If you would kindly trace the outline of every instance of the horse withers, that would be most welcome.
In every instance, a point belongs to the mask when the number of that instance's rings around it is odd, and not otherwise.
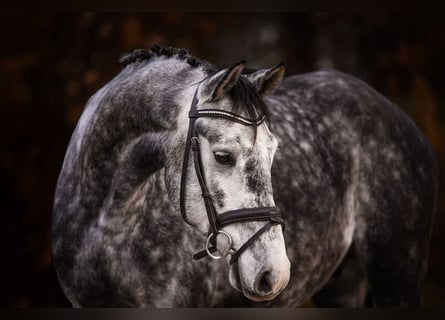
[[[323,71],[283,78],[284,65],[257,71],[244,68],[244,60],[222,71],[180,49],[153,47],[149,50],[137,50],[122,59],[124,69],[89,100],[70,141],[56,189],[52,229],[53,260],[62,287],[73,306],[148,306],[171,307],[196,306],[298,306],[311,298],[319,306],[382,306],[417,305],[420,301],[419,287],[425,273],[437,188],[437,168],[432,150],[424,136],[403,112],[363,82],[339,72]]]

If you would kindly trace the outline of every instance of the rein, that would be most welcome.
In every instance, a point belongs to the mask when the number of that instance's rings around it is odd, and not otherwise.
[[[217,109],[207,109],[197,110],[197,106],[199,102],[197,96],[199,85],[194,94],[189,113],[189,124],[186,143],[182,169],[180,191],[180,208],[182,217],[185,222],[193,226],[193,223],[186,217],[185,202],[185,194],[187,170],[190,152],[192,149],[194,160],[194,167],[200,185],[209,223],[209,234],[206,243],[205,249],[197,253],[193,257],[194,260],[200,259],[208,255],[213,259],[218,259],[225,258],[228,254],[232,255],[230,262],[231,266],[239,257],[260,235],[268,230],[273,226],[277,224],[281,224],[284,230],[284,221],[281,216],[279,207],[268,207],[244,208],[225,212],[218,215],[215,208],[205,180],[205,176],[203,171],[198,137],[195,126],[196,120],[200,117],[204,117],[223,118],[247,126],[260,125],[265,119],[264,115],[255,121],[241,116],[231,112]],[[267,223],[260,229],[239,248],[237,250],[232,247],[233,242],[231,236],[221,228],[230,224],[246,222],[248,221],[267,221]],[[221,234],[227,238],[229,249],[220,255],[213,254],[217,251],[216,242],[216,237]]]

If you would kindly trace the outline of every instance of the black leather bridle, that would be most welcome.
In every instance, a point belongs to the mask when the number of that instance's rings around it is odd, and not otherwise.
[[[216,211],[206,183],[201,160],[199,142],[195,126],[196,118],[203,117],[211,117],[222,118],[239,123],[246,126],[258,126],[265,120],[264,115],[257,120],[251,120],[231,112],[215,109],[197,109],[198,101],[197,97],[199,85],[194,94],[189,113],[189,124],[182,169],[180,192],[180,207],[182,217],[187,224],[194,225],[186,216],[185,203],[185,195],[186,179],[190,150],[191,149],[193,153],[195,170],[201,189],[210,227],[205,249],[197,253],[193,257],[195,260],[200,259],[208,255],[214,259],[221,259],[231,254],[230,264],[236,262],[239,257],[260,235],[268,230],[274,225],[281,224],[284,231],[284,223],[278,207],[268,207],[246,208],[228,211],[218,215]],[[235,250],[232,246],[233,243],[230,235],[221,229],[226,225],[248,221],[267,221],[267,223],[242,245],[239,249]],[[216,237],[221,234],[225,235],[228,240],[228,245],[226,250],[220,255],[212,254],[217,251],[216,244]]]

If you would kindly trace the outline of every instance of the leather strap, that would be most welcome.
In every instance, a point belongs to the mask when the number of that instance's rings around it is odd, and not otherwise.
[[[180,192],[180,207],[181,215],[184,221],[193,227],[194,224],[187,218],[185,206],[185,198],[187,171],[190,150],[191,144],[191,140],[193,133],[195,130],[195,124],[196,118],[189,118],[189,124],[184,154],[182,169],[181,175]],[[198,101],[197,94],[199,89],[196,89],[193,97],[190,112],[195,111],[197,107]]]
[[[218,229],[216,211],[213,205],[213,203],[209,192],[207,186],[202,168],[202,163],[200,154],[199,143],[197,136],[193,134],[192,139],[192,147],[194,158],[194,162],[196,174],[201,188],[203,198],[205,205],[209,223],[210,233],[217,234]],[[215,237],[211,239],[215,240]],[[212,245],[216,245],[213,242]]]
[[[262,234],[267,231],[273,226],[275,225],[275,223],[271,221],[269,221],[240,247],[232,256],[229,263],[231,266],[247,248]]]
[[[258,208],[252,208],[240,209],[229,211],[218,215],[217,221],[219,227],[223,227],[229,224],[241,222],[251,221],[255,221],[270,220],[284,225],[284,222],[281,216],[280,211],[278,207],[262,207]]]

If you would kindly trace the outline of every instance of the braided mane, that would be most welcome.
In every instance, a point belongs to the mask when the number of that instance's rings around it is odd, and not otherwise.
[[[154,43],[149,49],[135,49],[132,53],[126,54],[121,57],[119,61],[123,67],[130,65],[137,62],[149,61],[153,57],[159,57],[164,56],[168,58],[176,55],[179,60],[183,60],[192,67],[204,66],[208,71],[215,71],[216,69],[208,62],[195,57],[193,55],[189,54],[187,50],[182,48],[162,47]]]

